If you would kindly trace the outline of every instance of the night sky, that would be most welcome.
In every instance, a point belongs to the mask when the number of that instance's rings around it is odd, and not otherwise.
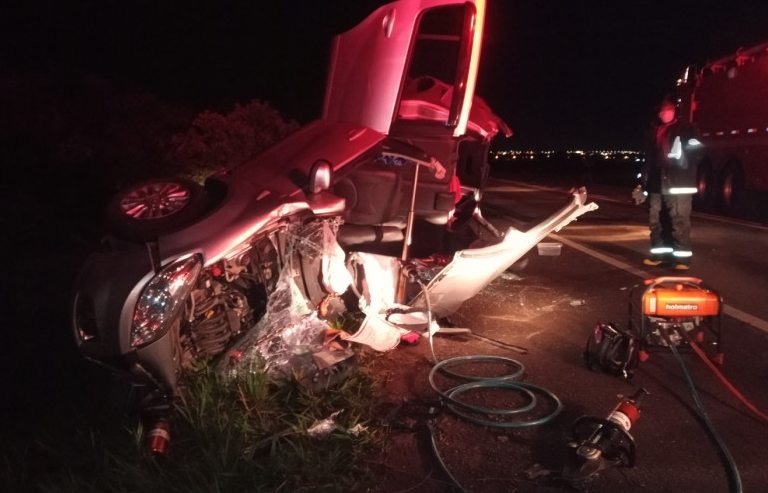
[[[0,72],[46,73],[53,77],[74,73],[94,73],[138,90],[150,91],[167,100],[219,111],[258,98],[269,102],[286,116],[305,124],[320,113],[330,37],[355,25],[376,7],[388,2],[371,0],[195,1],[164,0],[158,1],[79,0],[66,2],[19,2],[15,7],[4,7],[0,27],[3,33]],[[637,149],[654,104],[670,90],[686,65],[718,58],[768,39],[768,1],[614,1],[558,0],[536,1],[488,0],[488,12],[478,92],[514,130],[514,137],[497,141],[497,148],[528,149]]]

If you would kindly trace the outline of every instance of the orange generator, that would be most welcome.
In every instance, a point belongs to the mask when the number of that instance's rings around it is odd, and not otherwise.
[[[718,293],[704,286],[702,280],[691,277],[662,277],[646,280],[644,284],[636,286],[630,293],[630,314],[629,327],[641,340],[640,361],[648,360],[650,350],[672,344],[681,349],[690,348],[690,343],[694,342],[698,345],[706,345],[713,349],[712,361],[722,365],[723,359],[721,340],[721,321],[722,299]],[[646,287],[639,295],[637,287]]]

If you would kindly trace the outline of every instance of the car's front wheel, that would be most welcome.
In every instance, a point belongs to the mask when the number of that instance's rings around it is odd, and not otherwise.
[[[203,187],[191,180],[178,178],[152,179],[135,184],[119,192],[108,204],[106,213],[107,225],[112,234],[129,241],[149,241],[187,226],[205,212],[208,204],[207,196]]]

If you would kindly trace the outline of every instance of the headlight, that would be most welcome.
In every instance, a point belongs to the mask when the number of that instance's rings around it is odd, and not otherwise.
[[[155,341],[167,332],[191,291],[202,268],[202,261],[199,255],[193,255],[178,260],[168,265],[152,278],[144,288],[135,307],[131,332],[131,347],[139,347]]]

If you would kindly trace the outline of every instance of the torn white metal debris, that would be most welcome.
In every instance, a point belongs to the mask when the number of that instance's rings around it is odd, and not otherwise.
[[[427,286],[426,294],[418,294],[410,304],[415,307],[428,308],[425,296],[429,296],[430,309],[435,317],[443,317],[455,312],[463,302],[473,297],[492,281],[524,255],[550,233],[558,231],[583,214],[598,208],[597,203],[586,203],[587,197],[586,188],[572,191],[571,202],[534,227],[525,232],[520,231],[513,227],[508,229],[500,243],[483,248],[463,250],[456,253],[453,259]]]

